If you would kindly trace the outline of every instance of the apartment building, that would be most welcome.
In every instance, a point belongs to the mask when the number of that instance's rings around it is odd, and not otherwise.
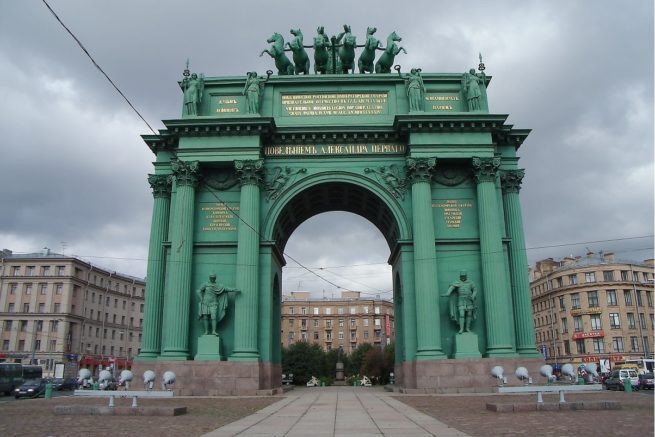
[[[590,253],[583,257],[567,257],[560,260],[548,259],[537,262],[535,267],[530,269],[531,287],[536,343],[549,364],[560,364],[604,363],[620,362],[630,359],[653,357],[654,326],[653,288],[654,266],[652,258],[639,263],[618,260],[612,253]]]
[[[298,291],[283,296],[282,303],[281,338],[282,346],[286,347],[298,341],[304,341],[318,344],[326,351],[340,348],[348,354],[363,343],[371,343],[382,347],[394,341],[395,337],[393,302],[378,298],[361,297],[362,292],[352,291],[344,291],[340,298],[313,298],[310,292]]]
[[[106,367],[112,365],[117,369],[130,367],[132,359],[139,352],[143,319],[145,281],[98,267],[76,257],[57,254],[45,249],[41,253],[15,254],[5,248],[0,254],[0,361],[35,363],[43,366],[45,375],[63,374],[67,376],[76,374],[78,368],[85,367],[95,370],[100,366]]]

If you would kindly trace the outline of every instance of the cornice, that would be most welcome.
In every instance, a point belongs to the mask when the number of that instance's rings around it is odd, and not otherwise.
[[[420,114],[400,115],[395,115],[393,126],[396,131],[400,133],[419,132],[439,133],[440,132],[486,132],[493,133],[504,128],[508,115],[504,114],[483,114],[477,113],[463,112],[454,114],[434,114],[424,113]]]

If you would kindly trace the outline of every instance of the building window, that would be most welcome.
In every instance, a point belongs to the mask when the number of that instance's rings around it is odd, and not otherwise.
[[[314,328],[318,328],[319,326],[319,319],[314,319],[313,322],[313,326]]]
[[[568,321],[565,317],[561,319],[562,327],[562,333],[567,333],[568,331]]]
[[[307,313],[307,308],[305,307],[301,307],[301,313],[302,315],[306,315]]]
[[[144,309],[144,304],[140,304],[140,313],[143,313]]]
[[[627,313],[628,328],[631,329],[635,329],[636,327],[636,323],[634,315],[634,313]]]
[[[566,310],[565,299],[565,297],[564,296],[560,296],[559,299],[559,306],[561,311],[562,311]]]
[[[26,320],[21,320],[20,323],[20,330],[21,332],[25,332],[27,331],[27,327],[28,321]]]
[[[13,321],[11,320],[5,320],[4,326],[4,330],[7,331],[11,331],[12,329]]]
[[[32,284],[30,283],[28,283],[24,285],[24,293],[28,295],[31,295],[32,291]]]
[[[628,281],[628,271],[626,270],[622,270],[621,273],[621,281]]]
[[[585,282],[587,283],[591,283],[596,282],[595,273],[596,272],[586,272],[585,275]]]
[[[380,308],[379,306],[375,306],[374,309],[374,313],[377,315],[381,314],[380,313]]]
[[[288,319],[288,326],[294,326],[294,320],[295,319],[292,318]]]
[[[339,327],[344,327],[344,319],[339,319],[338,324],[339,322]]]
[[[41,340],[37,340],[36,339],[34,348],[36,351],[40,351],[41,349]]]
[[[562,277],[558,277],[557,279],[556,277],[556,285],[557,283],[556,287],[563,287],[563,279]]]
[[[46,295],[47,293],[47,284],[43,283],[41,284],[39,284],[39,293],[42,295]]]
[[[617,301],[616,290],[607,290],[607,302],[608,306],[615,306],[617,305]]]
[[[114,308],[117,308],[118,301],[119,300],[115,298],[114,301]],[[124,307],[123,309],[125,309]]]
[[[33,266],[27,266],[26,269],[26,276],[34,276],[35,271],[35,267]]]
[[[337,310],[337,314],[339,315],[343,315],[344,313],[344,309],[343,307],[339,307]]]
[[[313,310],[313,314],[315,315],[319,315],[319,309],[318,307],[314,307]]]
[[[646,356],[650,355],[649,343],[648,338],[647,336],[644,336],[642,340],[643,340],[644,349],[644,353]]]
[[[63,292],[63,284],[59,283],[55,284],[55,292],[57,295],[61,295]]]
[[[576,274],[572,274],[568,276],[569,281],[569,285],[575,285],[579,282],[577,280],[577,276]]]
[[[344,334],[343,331],[339,331],[338,335],[338,339],[341,340],[345,339],[344,338]]]
[[[598,330],[602,329],[601,317],[600,314],[595,314],[590,316],[591,324],[591,329],[594,330]]]
[[[38,308],[38,312],[41,313],[45,313],[45,303],[39,303]]]
[[[350,325],[351,329],[357,328],[356,327],[356,319],[350,319]]]
[[[575,316],[573,317],[574,323],[574,330],[577,332],[583,331],[583,325],[582,316]]]
[[[604,353],[604,346],[603,339],[601,338],[594,338],[592,341],[593,348],[594,352],[595,353],[599,354]]]
[[[364,318],[363,321],[363,325],[364,327],[368,327],[369,325],[369,320],[368,318]]]
[[[581,340],[576,340],[576,345],[577,353],[580,354],[586,354],[585,342],[584,339],[579,339]]]
[[[327,341],[331,341],[332,339],[332,333],[331,331],[327,331],[326,334],[326,339]]]
[[[642,301],[641,292],[640,290],[636,290],[636,298],[637,306],[641,306],[643,305]]]
[[[12,276],[20,276],[20,267],[18,266],[13,266],[12,269]]]
[[[313,333],[313,339],[315,340],[319,340],[319,331],[318,333],[317,331]]]
[[[613,329],[619,329],[620,327],[620,318],[618,313],[610,313],[609,315],[610,323],[610,327]]]
[[[306,330],[307,328],[307,319],[302,319],[301,322],[301,329]]]
[[[325,309],[325,313],[326,315],[330,315],[332,314],[331,307],[326,307]]]
[[[350,309],[350,314],[352,315],[356,314],[356,308],[355,306],[351,306]]]
[[[15,283],[10,283],[8,289],[9,287],[9,294],[11,295],[15,295],[17,290],[17,284]]]
[[[18,345],[18,351],[25,351],[25,340],[19,340]]]
[[[289,315],[293,315],[294,313],[294,307],[288,307],[288,313]]]
[[[580,307],[580,297],[579,293],[572,293],[571,296],[572,309],[579,309]]]
[[[648,306],[652,308],[653,306],[653,292],[651,291],[646,291],[646,295],[648,304]]]
[[[50,266],[41,266],[41,275],[44,276],[49,276],[50,274]]]
[[[598,297],[598,292],[596,291],[591,291],[587,293],[588,297],[588,306],[591,307],[597,307],[599,306]]]
[[[630,339],[631,347],[631,351],[636,352],[640,351],[639,350],[639,340],[637,336],[631,336]]]
[[[621,337],[613,337],[612,342],[613,351],[616,352],[624,352],[623,338]]]
[[[332,327],[332,320],[326,320],[326,327],[327,329],[331,329]]]
[[[57,266],[57,275],[59,276],[63,276],[65,273],[65,266]]]
[[[4,351],[8,351],[9,349],[9,340],[3,340],[3,344],[2,349]]]
[[[350,337],[351,341],[355,341],[356,339],[356,331],[351,331],[350,333]]]
[[[364,305],[363,308],[363,310],[364,314],[368,314],[369,312],[369,307],[368,305]]]
[[[12,301],[12,303],[8,303],[8,312],[11,313],[15,312],[15,305]]]
[[[95,292],[93,292],[91,298],[91,302],[94,303],[95,303],[95,299],[96,295]]]
[[[367,330],[363,331],[363,335],[364,339],[368,339],[369,337],[369,332],[370,331]]]
[[[639,313],[640,325],[640,326],[642,329],[646,329],[646,324],[645,317],[644,313]]]
[[[374,321],[375,328],[379,329],[381,325],[381,319],[377,318],[375,318]]]
[[[24,303],[23,306],[23,312],[28,313],[29,311],[29,303]]]
[[[564,350],[566,355],[570,355],[571,353],[570,345],[570,341],[568,340],[564,340]]]
[[[624,295],[625,305],[627,306],[631,306],[633,305],[632,300],[632,294],[630,290],[624,290]]]
[[[603,280],[607,282],[613,281],[614,279],[613,271],[603,271]]]

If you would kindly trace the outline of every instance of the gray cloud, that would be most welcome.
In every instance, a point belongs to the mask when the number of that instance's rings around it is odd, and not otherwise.
[[[331,35],[348,22],[361,42],[366,26],[377,26],[380,39],[396,29],[409,53],[396,59],[406,69],[414,66],[437,72],[460,72],[476,65],[481,51],[492,79],[488,94],[492,112],[510,114],[509,123],[534,130],[520,150],[521,164],[527,171],[521,194],[529,260],[581,253],[585,248],[610,250],[639,260],[652,256],[652,237],[630,241],[623,238],[653,234],[653,3],[641,1],[487,1],[451,2],[415,1],[408,5],[395,2],[326,2],[287,1],[270,4],[255,1],[225,2],[203,1],[190,4],[168,1],[77,2],[50,0],[52,6],[154,128],[162,128],[161,120],[180,116],[180,91],[177,83],[188,57],[193,70],[212,76],[236,75],[273,68],[271,59],[257,56],[267,46],[266,39],[274,30],[285,35],[291,27],[301,27],[307,36],[322,24]],[[4,2],[0,15],[0,97],[3,107],[0,170],[4,182],[0,195],[0,245],[22,252],[35,251],[46,245],[58,251],[65,240],[68,252],[120,271],[144,277],[152,200],[146,180],[153,157],[138,136],[149,131],[98,72],[40,2]],[[292,236],[286,251],[306,265],[320,267],[385,263],[389,250],[377,229],[344,213],[309,220]],[[373,292],[392,288],[389,270],[384,264],[346,269],[324,269],[317,272],[340,286]],[[331,291],[328,284],[302,274],[288,262],[284,287]],[[568,243],[616,240],[572,246]]]

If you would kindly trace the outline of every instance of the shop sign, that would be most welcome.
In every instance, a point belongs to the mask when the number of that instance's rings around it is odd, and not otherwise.
[[[575,340],[587,338],[593,338],[604,337],[604,331],[600,330],[601,331],[582,332],[578,332],[573,334],[572,338]]]

